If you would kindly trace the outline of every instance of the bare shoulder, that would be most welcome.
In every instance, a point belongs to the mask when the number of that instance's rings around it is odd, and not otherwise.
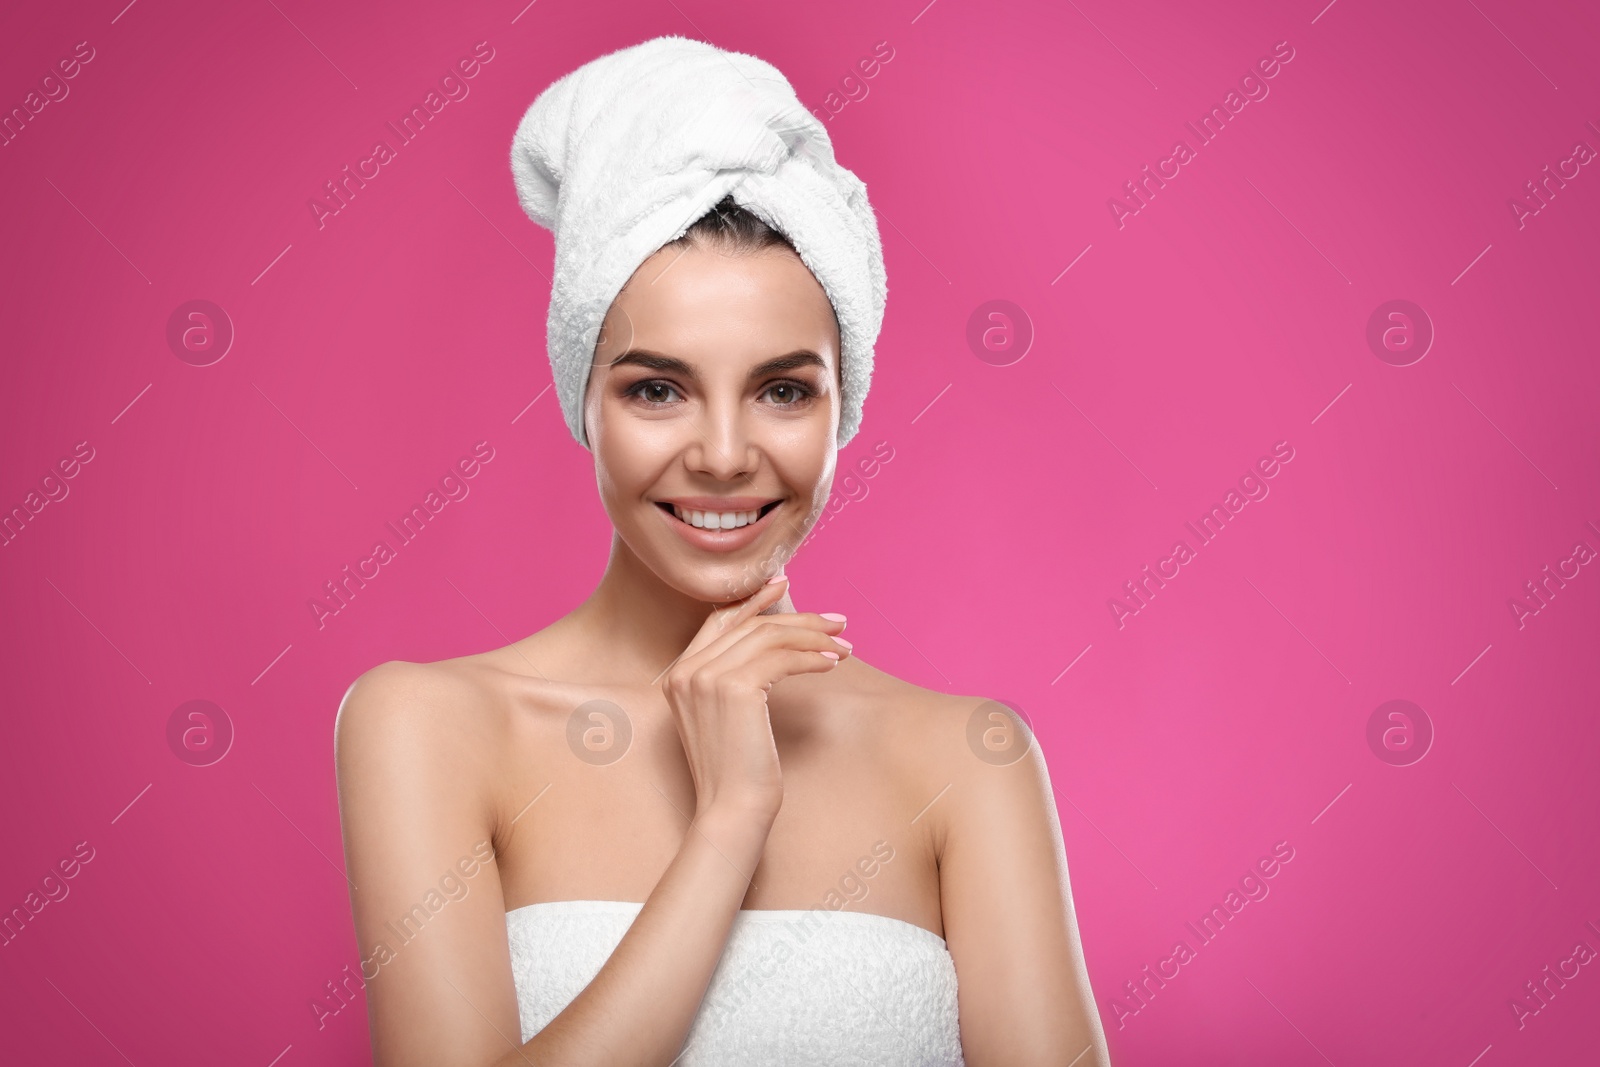
[[[1026,720],[1007,702],[986,696],[948,693],[920,686],[873,669],[865,685],[882,716],[884,748],[901,767],[908,787],[928,805],[927,816],[940,848],[951,829],[975,815],[1050,809],[1051,786],[1042,751]]]
[[[492,653],[431,662],[387,661],[364,672],[350,685],[341,702],[335,728],[335,756],[341,783],[354,774],[374,773],[396,780],[396,786],[424,789],[432,782],[478,783],[477,798],[489,804],[487,791],[498,782],[519,722],[519,711],[547,702],[539,700],[540,680],[514,675],[495,662]]]
[[[1020,724],[1021,720],[1001,701],[982,696],[946,693],[921,686],[858,662],[862,672],[857,691],[870,703],[886,734],[885,740],[935,773],[965,769],[967,762],[979,757],[971,745],[975,737],[982,743],[982,727],[993,729],[996,714]]]
[[[346,691],[338,712],[335,730],[336,753],[341,763],[353,757],[381,752],[396,756],[404,751],[432,751],[441,743],[453,748],[452,740],[493,731],[496,717],[494,696],[482,676],[461,659],[424,664],[397,660],[379,664],[360,675]]]

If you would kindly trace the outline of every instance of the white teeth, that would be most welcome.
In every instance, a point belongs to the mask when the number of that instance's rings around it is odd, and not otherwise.
[[[754,522],[760,517],[760,509],[740,512],[706,512],[686,510],[673,504],[673,512],[680,519],[699,528],[714,530],[738,528]]]

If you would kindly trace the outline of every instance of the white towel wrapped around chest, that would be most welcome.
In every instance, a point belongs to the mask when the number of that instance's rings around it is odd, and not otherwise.
[[[924,928],[878,914],[819,910],[743,910],[736,914],[723,953],[689,1032],[677,1067],[964,1067],[959,1020],[959,987],[953,960],[942,938]],[[507,932],[523,1042],[540,1032],[594,980],[640,913],[641,903],[579,900],[534,904],[506,913]]]

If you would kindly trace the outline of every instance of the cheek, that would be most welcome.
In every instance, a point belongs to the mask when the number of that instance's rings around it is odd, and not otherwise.
[[[826,504],[833,490],[837,463],[837,451],[826,443],[811,442],[803,453],[797,450],[788,463],[779,466],[778,470],[785,483],[814,511],[819,512]]]
[[[609,433],[602,431],[591,443],[594,449],[596,480],[602,502],[613,519],[627,521],[629,510],[660,479],[663,450],[652,448],[637,435],[616,432],[622,424],[613,423]]]

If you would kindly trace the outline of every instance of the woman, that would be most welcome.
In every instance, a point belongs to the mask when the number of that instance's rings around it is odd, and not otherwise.
[[[839,447],[857,427],[885,290],[876,229],[859,180],[835,163],[826,136],[770,65],[682,38],[661,38],[598,59],[542,93],[520,125],[513,160],[524,208],[557,233],[549,348],[568,426],[593,455],[602,501],[615,527],[609,563],[593,595],[560,620],[505,647],[434,664],[387,662],[358,678],[340,708],[336,739],[342,822],[377,1065],[516,1064],[1108,1064],[1082,956],[1046,764],[1022,721],[998,702],[931,692],[878,671],[854,655],[843,614],[798,612],[783,569],[828,500]],[[584,329],[584,307],[603,312],[598,332]]]

